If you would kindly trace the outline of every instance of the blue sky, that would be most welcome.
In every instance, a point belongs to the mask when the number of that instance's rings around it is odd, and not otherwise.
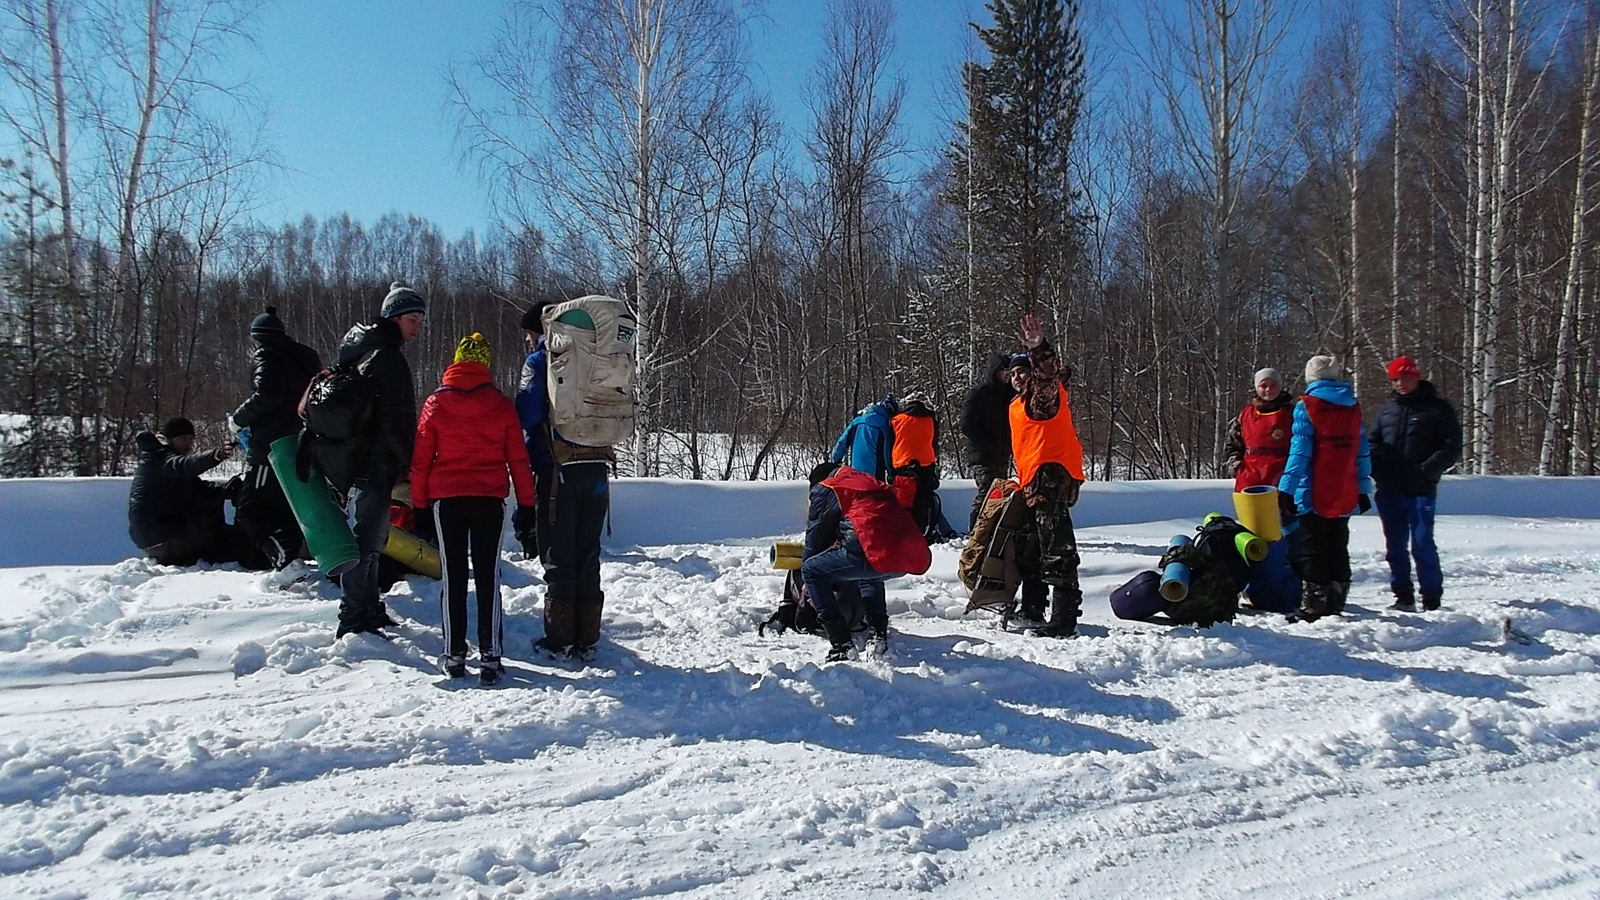
[[[366,223],[389,211],[417,214],[436,222],[451,239],[472,228],[482,231],[489,221],[485,190],[457,160],[442,74],[447,64],[488,48],[502,8],[498,1],[448,2],[444,0],[278,0],[264,5],[256,29],[258,51],[239,60],[269,109],[267,140],[283,170],[264,174],[257,217],[269,224],[346,212]],[[895,0],[897,60],[908,82],[903,122],[909,150],[927,152],[943,141],[942,106],[952,90],[951,72],[966,52],[966,22],[983,14],[981,0]],[[771,0],[751,31],[751,57],[761,82],[794,138],[803,133],[809,118],[801,86],[820,53],[825,7],[823,0]]]

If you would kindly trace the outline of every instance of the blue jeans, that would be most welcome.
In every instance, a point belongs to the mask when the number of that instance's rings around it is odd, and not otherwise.
[[[861,616],[886,615],[886,594],[882,584],[893,575],[875,571],[864,557],[841,546],[836,546],[806,559],[801,566],[801,579],[820,619],[838,619],[848,621],[857,618],[842,606],[839,591],[848,588],[844,601],[854,607],[859,602]]]
[[[1442,592],[1442,573],[1433,532],[1436,500],[1435,496],[1423,494],[1410,494],[1379,489],[1375,492],[1374,501],[1381,519],[1386,541],[1387,558],[1391,571],[1391,587],[1397,595],[1411,595],[1411,557],[1415,558],[1420,592],[1427,596],[1440,596]]]

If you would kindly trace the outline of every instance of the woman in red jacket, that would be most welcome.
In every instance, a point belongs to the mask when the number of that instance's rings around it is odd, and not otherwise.
[[[480,676],[483,685],[497,684],[503,674],[501,606],[498,574],[499,552],[508,476],[514,487],[519,508],[534,505],[534,486],[519,421],[512,401],[495,388],[489,369],[490,347],[481,334],[475,333],[461,340],[439,388],[424,403],[418,423],[411,470],[412,500],[419,509],[432,502],[444,573],[443,599],[444,669],[451,678],[465,676],[467,570],[469,543],[477,594]]]

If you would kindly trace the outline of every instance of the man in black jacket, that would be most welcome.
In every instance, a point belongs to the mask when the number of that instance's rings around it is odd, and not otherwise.
[[[232,446],[194,453],[195,430],[189,419],[178,417],[166,421],[159,434],[144,431],[135,438],[141,455],[129,489],[129,538],[148,556],[163,565],[189,566],[201,560],[217,563],[237,561],[234,533],[223,516],[224,485],[204,481],[200,476],[232,455]]]
[[[309,382],[322,366],[316,351],[289,338],[275,307],[270,306],[251,322],[250,335],[255,342],[252,393],[231,416],[232,425],[239,433],[249,461],[236,500],[236,523],[250,544],[275,568],[280,568],[296,555],[303,538],[287,500],[269,464],[269,449],[274,442],[299,433],[302,425],[297,406]]]
[[[1414,612],[1415,604],[1410,570],[1411,556],[1415,557],[1418,580],[1424,610],[1438,609],[1442,592],[1442,574],[1433,534],[1436,495],[1440,477],[1460,459],[1463,435],[1454,409],[1421,374],[1416,361],[1402,355],[1389,363],[1387,373],[1394,390],[1368,430],[1376,504],[1385,534],[1392,590],[1396,598],[1393,609]]]
[[[959,428],[965,439],[967,463],[971,469],[977,489],[969,521],[969,534],[975,524],[985,498],[995,481],[1008,477],[1011,464],[1009,405],[1016,395],[1009,378],[1014,358],[996,353],[989,357],[984,379],[970,390],[961,412]],[[1018,354],[1024,364],[1026,359],[1025,354]]]
[[[353,475],[354,530],[360,558],[356,566],[342,577],[343,599],[339,615],[338,636],[354,632],[374,632],[393,623],[380,599],[379,560],[388,538],[391,498],[410,505],[409,476],[417,416],[415,392],[410,368],[401,348],[422,333],[427,305],[418,292],[396,281],[383,301],[377,321],[351,328],[338,347],[338,364],[354,367],[371,381],[373,398],[364,438],[350,447],[346,470]]]

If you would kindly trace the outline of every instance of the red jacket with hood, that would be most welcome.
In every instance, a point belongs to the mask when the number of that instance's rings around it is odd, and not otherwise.
[[[457,362],[446,368],[441,387],[428,397],[419,416],[411,468],[412,501],[419,507],[441,498],[470,496],[501,498],[506,495],[508,474],[520,506],[534,505],[534,484],[519,420],[513,402],[495,388],[487,366],[474,362]]]

